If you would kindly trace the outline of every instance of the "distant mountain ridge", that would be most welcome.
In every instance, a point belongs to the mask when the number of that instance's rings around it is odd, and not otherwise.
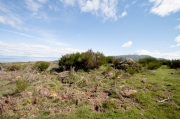
[[[118,56],[114,56],[117,58],[122,58],[123,59],[130,58],[137,61],[142,58],[156,58],[149,55],[120,55]]]

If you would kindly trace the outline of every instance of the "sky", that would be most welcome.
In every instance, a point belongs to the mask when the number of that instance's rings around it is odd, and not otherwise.
[[[0,0],[0,56],[3,57],[26,56],[31,57],[45,57],[58,58],[68,53],[83,52],[89,49],[100,52],[107,56],[111,55],[113,56],[130,54],[145,55],[150,55],[158,58],[175,59],[180,59],[180,0]]]

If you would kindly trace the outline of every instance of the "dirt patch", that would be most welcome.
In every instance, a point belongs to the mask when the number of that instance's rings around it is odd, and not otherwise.
[[[95,93],[93,92],[89,92],[87,93],[88,99],[88,100],[93,107],[92,106],[92,111],[100,111],[100,106],[105,102],[108,97],[109,99],[108,93],[107,93],[103,91],[100,91]]]

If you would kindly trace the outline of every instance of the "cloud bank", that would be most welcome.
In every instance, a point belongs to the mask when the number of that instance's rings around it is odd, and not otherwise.
[[[158,58],[163,58],[172,60],[173,59],[180,59],[180,51],[176,52],[163,53],[157,52],[152,52],[145,50],[139,50],[135,52],[135,54],[140,55],[148,55]]]
[[[154,3],[154,6],[152,7],[150,12],[158,15],[164,17],[162,16],[167,16],[171,14],[171,13],[175,13],[179,11],[180,9],[180,0],[149,0],[150,3]]]
[[[38,57],[55,57],[60,58],[60,56],[68,53],[78,52],[82,52],[81,50],[70,48],[54,48],[43,45],[30,44],[20,43],[7,43],[0,41],[0,54],[4,56],[21,56]]]
[[[89,12],[93,14],[94,15],[103,17],[104,20],[111,19],[115,20],[116,21],[118,19],[117,14],[117,8],[118,0],[59,0],[66,5],[72,6],[77,5],[78,5],[78,6],[82,13],[83,12]]]

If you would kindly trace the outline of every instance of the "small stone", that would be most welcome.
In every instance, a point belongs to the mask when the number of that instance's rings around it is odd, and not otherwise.
[[[144,77],[141,82],[144,83],[148,82],[147,81],[146,77],[145,79]]]
[[[129,96],[135,93],[137,93],[137,90],[125,90],[124,92],[125,96]]]
[[[167,84],[167,86],[172,86],[172,84]]]

